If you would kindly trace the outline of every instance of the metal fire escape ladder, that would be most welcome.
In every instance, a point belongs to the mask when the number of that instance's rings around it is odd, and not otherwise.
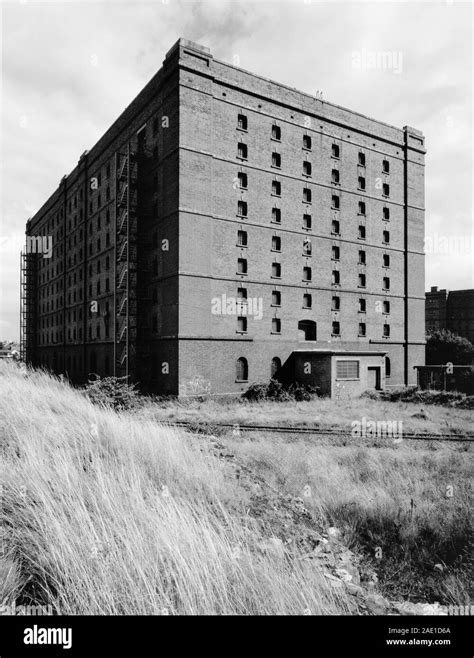
[[[123,152],[118,153],[116,208],[116,299],[115,316],[116,328],[115,333],[116,349],[115,372],[117,376],[125,376],[130,379],[134,378],[135,368],[137,317],[136,290],[137,256],[137,169],[136,155],[130,142]]]
[[[25,250],[20,253],[20,358],[26,362],[31,362],[34,357],[34,349],[36,342],[36,277],[37,257],[35,253],[29,253],[25,246]]]

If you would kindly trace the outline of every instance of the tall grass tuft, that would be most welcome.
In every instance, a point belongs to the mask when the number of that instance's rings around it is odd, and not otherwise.
[[[226,470],[225,464],[211,455],[199,439],[155,422],[91,404],[85,395],[45,372],[29,371],[26,375],[10,364],[0,364],[0,475],[3,486],[0,524],[4,538],[4,549],[0,556],[0,579],[3,599],[25,605],[37,604],[50,605],[60,614],[302,614],[307,610],[314,614],[348,614],[350,605],[343,591],[332,589],[322,573],[311,563],[261,550],[262,537],[245,513],[246,493]]]

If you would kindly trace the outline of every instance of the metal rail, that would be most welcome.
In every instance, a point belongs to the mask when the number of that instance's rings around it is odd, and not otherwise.
[[[340,437],[341,438],[352,438],[351,431],[337,428],[309,427],[290,427],[278,426],[252,425],[237,423],[223,423],[182,421],[174,422],[168,422],[164,421],[165,424],[176,427],[197,428],[195,429],[210,427],[234,429],[237,427],[240,431],[249,432],[255,431],[266,432],[273,432],[287,434],[293,434]],[[466,434],[462,435],[450,434],[429,434],[403,433],[402,439],[407,440],[443,441],[454,442],[472,442],[474,439],[474,434]],[[385,437],[370,436],[361,438],[376,438],[389,439],[398,438],[389,436]]]

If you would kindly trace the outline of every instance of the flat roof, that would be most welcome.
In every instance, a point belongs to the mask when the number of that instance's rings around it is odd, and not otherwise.
[[[364,355],[381,356],[387,354],[387,351],[360,350],[329,349],[321,348],[301,348],[293,351],[295,353],[310,353],[328,355],[347,355],[366,356]]]

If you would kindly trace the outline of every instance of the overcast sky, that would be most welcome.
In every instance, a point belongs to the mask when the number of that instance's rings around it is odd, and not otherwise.
[[[64,174],[72,171],[82,151],[91,147],[161,66],[166,52],[180,36],[208,46],[215,57],[311,94],[322,89],[325,99],[402,128],[406,124],[421,129],[426,137],[426,234],[427,238],[426,289],[433,285],[454,289],[473,287],[472,264],[472,3],[446,2],[317,2],[313,0],[267,2],[155,0],[151,2],[123,1],[39,2],[30,0],[2,2],[2,103],[0,259],[0,339],[19,337],[19,253],[26,219],[34,214],[56,187]],[[354,68],[355,54],[365,52],[395,52],[394,68]]]

